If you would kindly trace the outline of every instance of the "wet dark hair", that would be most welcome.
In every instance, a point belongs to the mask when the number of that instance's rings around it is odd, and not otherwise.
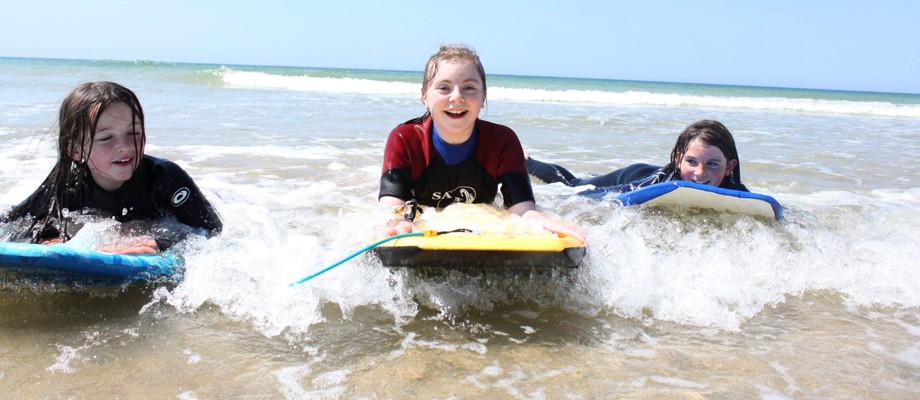
[[[129,89],[117,83],[104,81],[85,83],[77,86],[63,101],[59,113],[58,125],[59,129],[59,155],[58,166],[64,165],[67,160],[79,159],[84,165],[92,150],[92,146],[85,146],[94,140],[98,122],[104,110],[115,103],[124,103],[131,109],[132,119],[132,124],[139,123],[141,129],[140,142],[135,144],[137,151],[145,145],[146,136],[143,109],[135,94]]]
[[[423,77],[421,92],[424,94],[437,73],[439,61],[466,61],[471,62],[476,69],[482,82],[482,88],[484,96],[487,90],[486,81],[486,75],[484,68],[478,55],[472,47],[462,44],[443,44],[435,54],[431,55],[426,65]],[[407,123],[420,123],[427,119],[430,114],[427,110],[422,116],[406,122]]]
[[[135,136],[135,147],[138,155],[145,144],[146,135],[143,109],[137,97],[132,91],[117,83],[102,81],[80,84],[71,91],[61,104],[58,120],[58,160],[49,175],[34,194],[10,211],[8,219],[13,220],[30,216],[34,219],[30,228],[33,243],[38,242],[48,228],[55,228],[59,233],[62,240],[67,241],[70,237],[67,231],[66,215],[69,208],[75,211],[82,209],[92,178],[87,163],[90,156],[98,122],[105,109],[114,104],[123,103],[131,109],[132,126],[140,125],[140,134]],[[134,163],[140,163],[139,157]]]
[[[720,187],[729,187],[741,184],[740,169],[740,161],[735,142],[731,133],[721,122],[713,120],[700,120],[690,125],[684,129],[678,137],[674,146],[671,152],[669,168],[675,173],[679,175],[679,164],[681,160],[677,157],[685,155],[691,143],[695,138],[710,146],[714,146],[720,149],[727,161],[736,160],[736,164],[730,175],[724,179]]]

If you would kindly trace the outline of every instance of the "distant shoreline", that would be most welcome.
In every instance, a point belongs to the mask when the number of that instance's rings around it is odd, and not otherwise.
[[[703,82],[677,82],[634,80],[607,78],[575,77],[528,75],[493,73],[489,72],[488,77],[490,81],[502,80],[504,78],[550,80],[561,80],[579,82],[617,82],[627,84],[631,83],[645,85],[687,85],[707,87],[714,89],[744,88],[748,89],[786,91],[794,91],[820,93],[856,94],[863,95],[873,94],[877,95],[915,97],[920,103],[920,93],[858,90],[818,88],[803,88]],[[247,69],[311,70],[320,71],[352,71],[358,73],[390,73],[414,77],[420,81],[422,72],[417,71],[338,67],[319,67],[243,64],[140,60],[90,59],[78,59],[35,57],[0,56],[0,60],[8,60],[68,62],[149,65],[182,65],[219,68],[224,67]]]

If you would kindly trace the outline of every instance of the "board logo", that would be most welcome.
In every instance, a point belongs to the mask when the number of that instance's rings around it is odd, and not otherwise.
[[[171,198],[171,202],[174,207],[178,207],[182,205],[186,201],[190,195],[190,190],[186,187],[182,187],[173,194]]]

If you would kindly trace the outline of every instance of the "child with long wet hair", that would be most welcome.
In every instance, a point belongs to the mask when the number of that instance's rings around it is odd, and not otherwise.
[[[555,164],[551,164],[528,158],[526,163],[529,173],[540,180],[549,183],[561,182],[569,186],[592,185],[596,188],[578,193],[590,197],[601,197],[608,193],[623,193],[654,184],[674,180],[684,180],[711,186],[743,191],[750,191],[741,183],[739,155],[732,134],[722,123],[712,120],[700,120],[685,128],[678,137],[670,155],[669,163],[665,167],[646,164],[635,164],[603,175],[586,178],[578,178],[565,168]]]
[[[479,115],[486,102],[486,75],[478,54],[472,49],[463,45],[445,45],[429,58],[424,72],[421,93],[426,110],[422,116],[399,125],[391,131],[386,143],[378,201],[380,206],[399,207],[412,200],[421,205],[440,208],[456,203],[493,203],[500,188],[505,205],[511,213],[539,221],[547,230],[585,240],[585,233],[581,228],[567,222],[548,218],[536,209],[533,193],[525,166],[523,150],[515,133],[508,127],[479,119]],[[387,235],[406,233],[416,229],[414,222],[398,216],[389,222],[382,232]]]
[[[15,222],[25,220],[27,228],[17,239],[49,244],[69,241],[78,229],[71,221],[72,213],[100,214],[124,222],[138,220],[155,220],[174,216],[179,222],[194,228],[203,228],[210,235],[219,234],[222,228],[220,217],[184,170],[174,163],[144,154],[146,135],[143,109],[136,95],[124,86],[111,82],[91,82],[79,85],[63,100],[59,113],[58,160],[49,175],[34,193],[10,211],[4,220]],[[169,247],[185,235],[165,234],[159,237],[142,236],[131,244],[100,249],[114,253],[154,253]]]

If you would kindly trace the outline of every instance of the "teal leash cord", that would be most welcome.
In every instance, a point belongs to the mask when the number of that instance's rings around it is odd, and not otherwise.
[[[373,248],[379,245],[387,242],[393,240],[406,237],[420,236],[424,236],[426,232],[412,232],[392,236],[379,240],[355,252],[343,259],[327,267],[297,281],[288,285],[291,287],[307,281],[320,275]]]
[[[288,285],[290,287],[294,286],[312,279],[328,271],[367,251],[389,241],[401,238],[417,236],[426,236],[431,237],[449,233],[472,232],[471,230],[462,228],[449,231],[437,231],[429,230],[421,232],[414,232],[395,235],[377,241],[355,252],[343,259],[327,267]]]

